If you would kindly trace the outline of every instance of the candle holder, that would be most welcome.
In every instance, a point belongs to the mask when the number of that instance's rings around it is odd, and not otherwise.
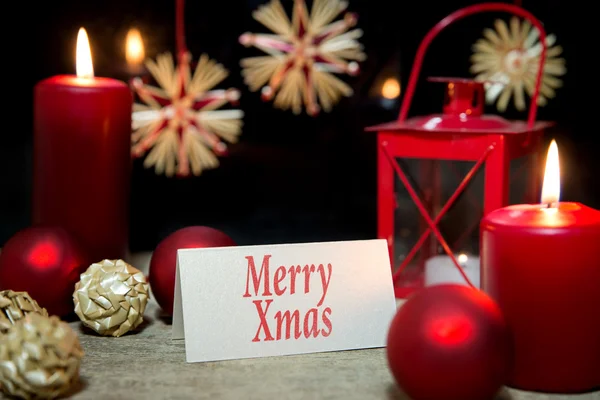
[[[396,296],[402,299],[426,284],[426,270],[428,266],[444,273],[454,273],[447,282],[464,283],[478,287],[478,272],[479,239],[478,228],[481,218],[498,208],[526,200],[530,202],[537,198],[540,184],[537,174],[541,141],[545,130],[553,124],[546,122],[536,122],[537,104],[547,50],[545,41],[546,34],[540,21],[527,11],[517,6],[501,3],[483,3],[461,9],[443,19],[429,31],[419,46],[398,119],[392,122],[368,128],[367,132],[377,132],[378,162],[378,237],[387,240],[392,265]],[[407,119],[409,110],[425,54],[431,42],[447,26],[466,17],[483,12],[506,12],[529,20],[538,31],[542,48],[539,58],[539,67],[527,121],[509,121],[499,116],[484,114],[484,82],[458,78],[433,78],[429,81],[444,83],[445,97],[441,113]],[[461,265],[458,259],[463,252],[472,262]],[[469,273],[468,265],[477,271]]]

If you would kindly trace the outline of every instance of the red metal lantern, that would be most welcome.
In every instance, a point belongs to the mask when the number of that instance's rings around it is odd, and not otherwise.
[[[536,202],[539,188],[538,159],[544,130],[552,124],[547,122],[536,122],[537,102],[546,55],[546,34],[542,25],[532,14],[517,6],[503,3],[483,3],[458,10],[441,21],[428,32],[418,49],[398,120],[366,129],[377,132],[378,160],[378,237],[388,241],[397,298],[404,298],[414,290],[431,283],[426,278],[428,267],[450,268],[452,273],[472,286],[478,286],[479,265],[478,258],[478,228],[481,217],[496,209],[524,199],[513,199],[512,179],[529,173],[525,191],[528,203]],[[406,119],[426,50],[434,38],[448,25],[467,16],[490,11],[507,12],[529,20],[538,30],[542,48],[534,93],[531,99],[528,121],[509,121],[499,116],[484,114],[484,83],[466,79],[450,78],[434,78],[429,80],[445,83],[446,95],[442,113]],[[468,256],[456,256],[459,252],[470,253],[476,269],[476,276],[469,277],[466,261]],[[455,191],[445,187],[452,178],[458,177]],[[483,206],[478,208],[478,203],[469,201],[477,197],[482,198]],[[405,190],[406,196],[397,196],[397,189]],[[410,212],[411,200],[418,212]],[[452,220],[451,214],[458,209],[458,216]],[[522,164],[520,169],[515,169],[515,164]]]

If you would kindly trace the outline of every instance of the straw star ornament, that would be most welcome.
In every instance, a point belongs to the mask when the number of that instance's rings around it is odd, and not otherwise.
[[[486,102],[491,104],[495,102],[499,112],[505,111],[513,94],[515,109],[522,111],[526,109],[525,94],[533,96],[542,46],[539,40],[539,32],[529,22],[513,17],[508,25],[502,20],[495,20],[495,30],[489,28],[484,30],[483,37],[474,44],[473,49],[471,72],[476,75],[475,80],[485,80],[486,94]],[[548,100],[556,96],[555,90],[562,86],[562,81],[559,77],[566,73],[565,59],[561,58],[562,48],[555,45],[557,38],[553,35],[547,35],[546,40],[547,51],[538,101],[538,105],[545,106]]]
[[[263,100],[268,101],[274,98],[274,105],[278,108],[285,110],[291,109],[294,114],[301,114],[303,105],[309,115],[314,116],[322,109],[328,113],[342,96],[351,96],[353,92],[350,86],[333,74],[357,75],[360,69],[357,62],[367,59],[358,40],[363,34],[360,29],[348,30],[356,25],[357,19],[356,14],[346,13],[342,20],[333,22],[336,17],[347,9],[347,2],[338,0],[314,0],[311,12],[308,12],[305,0],[294,0],[292,18],[291,22],[279,0],[272,0],[258,8],[253,14],[253,18],[272,31],[274,34],[263,34],[245,33],[240,38],[240,43],[247,47],[254,46],[268,55],[246,58],[241,61],[242,74],[251,91],[261,90]]]
[[[224,155],[227,149],[225,141],[235,144],[241,131],[243,112],[239,110],[216,110],[229,102],[235,104],[241,95],[237,89],[211,90],[228,76],[228,72],[223,66],[210,59],[205,55],[201,55],[193,75],[190,67],[191,55],[185,51],[176,67],[170,53],[159,55],[156,61],[147,61],[146,66],[161,88],[144,84],[138,77],[132,81],[133,88],[139,97],[145,104],[135,104],[132,116],[132,156],[141,157],[148,152],[143,164],[147,168],[154,167],[157,174],[164,174],[169,177],[176,175],[181,176],[200,175],[204,170],[218,167],[219,163],[217,156]]]

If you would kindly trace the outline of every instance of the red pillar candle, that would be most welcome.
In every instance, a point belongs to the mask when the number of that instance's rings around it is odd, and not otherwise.
[[[552,143],[549,151],[541,205],[514,205],[494,211],[484,218],[481,225],[481,248],[482,288],[499,304],[512,331],[515,347],[514,365],[509,385],[524,390],[555,393],[576,393],[592,391],[600,387],[600,212],[578,203],[559,203],[560,185],[557,144]]]
[[[111,79],[94,77],[90,48],[85,30],[80,29],[77,41],[77,76],[60,75],[44,80],[36,85],[34,95],[34,141],[33,224],[60,226],[71,232],[80,242],[92,261],[98,261],[104,258],[125,258],[128,245],[128,211],[131,163],[130,149],[132,93],[125,83]]]

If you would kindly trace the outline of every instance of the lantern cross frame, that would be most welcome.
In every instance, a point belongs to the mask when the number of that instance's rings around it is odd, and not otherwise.
[[[447,242],[445,240],[438,227],[439,222],[452,206],[484,163],[489,155],[495,149],[495,143],[488,146],[481,156],[466,175],[437,215],[434,219],[431,218],[418,195],[412,186],[406,174],[399,164],[386,148],[385,141],[382,145],[382,150],[400,180],[403,184],[428,226],[407,255],[398,269],[393,275],[393,280],[396,281],[414,257],[416,253],[423,245],[429,234],[433,233],[436,238],[455,266],[463,278],[469,286],[475,287],[463,270]]]
[[[478,218],[472,222],[459,238],[455,240],[453,248],[459,247],[466,238],[472,233],[473,229],[478,225],[479,221]],[[467,198],[470,205],[475,208],[475,215],[482,215],[483,211],[477,202],[473,197],[471,193],[467,192]],[[460,179],[460,175],[456,168],[454,164],[450,163],[450,168],[458,180]]]

